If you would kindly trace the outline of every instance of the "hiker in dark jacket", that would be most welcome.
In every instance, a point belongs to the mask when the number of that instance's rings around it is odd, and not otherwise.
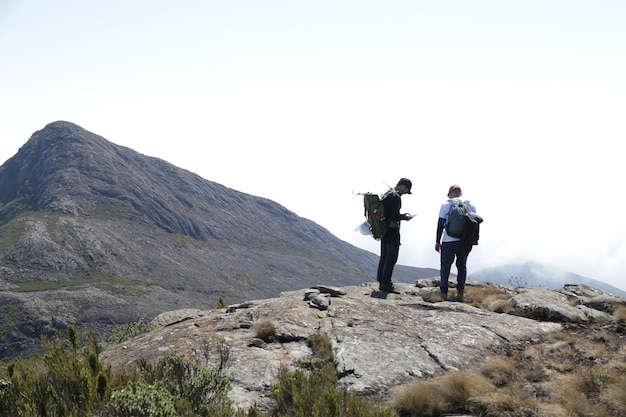
[[[387,193],[383,201],[386,219],[389,225],[385,234],[381,240],[381,252],[377,274],[377,279],[379,283],[379,290],[385,292],[395,292],[392,281],[392,275],[394,267],[398,259],[400,243],[400,222],[403,220],[409,221],[413,216],[409,214],[401,214],[401,196],[405,194],[411,194],[412,182],[406,178],[401,178],[396,186]]]
[[[449,236],[445,228],[450,210],[455,200],[460,200],[462,193],[460,186],[455,184],[449,187],[448,196],[448,200],[442,204],[439,212],[439,216],[437,225],[435,250],[440,253],[440,287],[441,295],[444,300],[448,300],[448,281],[452,265],[456,257],[457,279],[457,300],[463,302],[466,277],[467,273],[467,259],[472,246],[470,245],[478,243],[478,232],[477,228],[472,229],[472,235],[470,238],[465,231],[463,238],[458,238]],[[474,217],[482,222],[482,218],[476,215],[476,209],[468,200],[467,205],[468,210]],[[468,238],[471,242],[468,250]],[[466,221],[466,231],[468,226]]]

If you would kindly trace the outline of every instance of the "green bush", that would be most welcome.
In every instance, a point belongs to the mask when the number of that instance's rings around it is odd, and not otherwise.
[[[190,361],[180,354],[174,353],[159,358],[156,368],[156,376],[161,385],[175,397],[185,399],[180,406],[182,412],[186,412],[187,407],[194,412],[194,416],[212,416],[225,412],[232,414],[232,402],[227,394],[230,389],[230,384],[227,378],[219,372],[213,372]]]
[[[103,338],[103,342],[107,344],[118,344],[138,335],[146,333],[155,329],[156,325],[152,323],[141,320],[139,321],[115,326],[110,333],[106,334]]]
[[[391,417],[396,416],[391,408],[365,401],[360,398],[345,391],[337,388],[337,378],[333,365],[328,363],[319,370],[314,372],[309,372],[299,369],[289,373],[284,369],[279,373],[278,382],[270,387],[277,405],[273,416],[278,417]]]
[[[42,378],[39,375],[43,372],[38,368],[30,370],[27,362],[19,359],[3,369],[2,382],[2,388],[0,391],[0,416],[29,415],[37,415],[38,408],[35,401],[36,391],[36,382]]]
[[[138,361],[137,367],[129,367],[113,370],[99,360],[99,346],[93,333],[89,334],[86,346],[81,346],[75,328],[69,327],[66,338],[58,337],[50,341],[44,341],[45,353],[40,357],[16,361],[8,365],[0,363],[0,417],[29,416],[66,417],[99,415],[116,416],[203,416],[230,417],[234,415],[231,401],[227,394],[230,388],[230,383],[223,373],[224,364],[212,371],[186,359],[182,355],[172,354],[160,358],[154,366],[143,360]]]
[[[146,384],[142,382],[129,382],[125,388],[113,392],[106,408],[109,417],[115,417],[123,416],[142,417],[177,417],[178,415],[174,406],[175,400],[171,393],[162,387]]]
[[[220,356],[220,364],[213,369],[208,369],[175,352],[161,357],[154,364],[140,358],[135,365],[114,370],[99,360],[100,349],[94,334],[90,332],[85,346],[81,346],[76,329],[71,326],[65,336],[44,342],[45,353],[40,357],[16,361],[8,365],[0,363],[0,417],[28,416],[63,417],[105,416],[158,417],[265,417],[255,406],[247,410],[235,410],[228,394],[230,383],[224,374],[229,356],[229,347],[222,340],[218,341],[217,351]],[[321,365],[313,371],[297,370],[293,372],[281,371],[277,383],[270,388],[277,402],[273,417],[394,417],[393,410],[383,404],[366,401],[337,387],[337,378],[331,361],[316,359]],[[312,348],[328,354],[330,346],[327,336],[314,336]]]
[[[87,411],[99,407],[108,389],[108,371],[97,359],[97,343],[94,344],[94,335],[90,333],[88,346],[80,349],[76,327],[69,326],[66,338],[58,337],[50,341],[44,341],[45,354],[38,359],[18,360],[8,366],[2,378],[4,382],[0,395],[1,415],[22,415],[67,416],[84,415]]]

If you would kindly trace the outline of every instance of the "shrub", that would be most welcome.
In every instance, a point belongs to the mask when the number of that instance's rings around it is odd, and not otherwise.
[[[215,367],[214,371],[220,373],[225,372],[230,365],[231,345],[223,338],[219,338],[215,340],[203,339],[201,346],[201,351],[205,366],[208,366],[211,362],[212,355],[217,356],[217,364]]]
[[[46,352],[41,358],[15,361],[7,367],[6,376],[0,398],[1,409],[6,413],[0,415],[40,415],[69,416],[84,414],[86,411],[100,407],[108,391],[109,370],[99,361],[97,343],[93,343],[93,334],[90,334],[90,345],[84,348],[80,347],[75,326],[70,326],[67,331],[67,338],[59,336],[42,342]]]
[[[115,326],[110,333],[104,335],[103,342],[109,344],[119,344],[131,338],[155,329],[156,325],[152,323],[141,320],[139,321]]]
[[[30,362],[19,359],[7,366],[2,379],[2,388],[0,392],[0,415],[4,416],[25,415],[37,415],[37,411],[43,409],[36,402],[38,394],[34,386],[42,379],[41,375],[44,370],[39,366],[31,366]]]
[[[123,416],[144,417],[177,417],[178,415],[174,406],[175,400],[171,393],[162,387],[151,385],[140,382],[129,382],[124,389],[113,392],[107,407],[108,416],[113,417]]]
[[[0,417],[27,416],[81,416],[96,415],[119,416],[204,416],[229,417],[233,415],[232,402],[227,395],[231,385],[221,371],[226,364],[221,363],[217,371],[211,371],[187,360],[181,355],[173,354],[160,358],[155,366],[144,360],[139,360],[136,367],[121,368],[113,372],[110,366],[106,366],[98,358],[99,347],[91,332],[86,346],[81,347],[75,328],[69,328],[66,338],[58,337],[50,341],[44,341],[45,354],[40,357],[16,361],[6,366],[0,363]]]
[[[279,373],[277,382],[270,387],[277,405],[272,416],[279,417],[394,417],[393,410],[382,405],[366,401],[341,389],[337,389],[337,378],[332,364],[327,364],[320,369],[314,372],[298,369],[290,373],[283,368]]]
[[[193,411],[195,416],[213,416],[225,410],[231,412],[232,401],[227,394],[230,389],[230,384],[227,378],[222,374],[208,370],[187,359],[180,354],[174,353],[159,358],[156,368],[156,376],[161,385],[175,398],[183,398],[188,405],[189,409]],[[185,409],[187,404],[182,404],[181,408]]]

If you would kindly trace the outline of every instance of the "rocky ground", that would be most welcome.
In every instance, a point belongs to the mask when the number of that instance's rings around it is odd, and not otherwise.
[[[176,350],[210,365],[218,360],[217,343],[226,343],[230,354],[228,374],[233,386],[231,396],[242,409],[254,404],[268,410],[272,403],[269,387],[274,381],[280,368],[293,368],[313,355],[306,341],[316,334],[327,334],[332,342],[334,359],[340,386],[360,395],[392,397],[394,389],[418,380],[433,379],[454,371],[470,371],[494,362],[493,357],[504,358],[515,366],[510,381],[536,396],[556,396],[550,384],[559,382],[560,375],[580,373],[581,367],[622,366],[615,359],[623,356],[624,324],[614,317],[615,310],[624,305],[624,299],[584,286],[570,286],[558,291],[541,288],[513,288],[471,282],[464,302],[440,301],[434,278],[411,284],[398,284],[398,293],[379,293],[375,284],[338,288],[319,287],[281,294],[278,298],[257,300],[210,311],[190,310],[168,312],[156,318],[159,329],[107,349],[102,355],[103,360],[117,366],[131,363],[139,358],[153,360],[168,351]],[[270,322],[275,327],[274,338],[266,340],[259,336],[259,325]]]

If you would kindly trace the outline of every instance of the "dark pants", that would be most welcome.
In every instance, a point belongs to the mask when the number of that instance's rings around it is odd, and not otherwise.
[[[400,241],[383,241],[381,243],[381,254],[378,267],[377,278],[381,286],[387,286],[391,285],[392,281],[391,279],[394,267],[398,259],[400,245]]]
[[[448,281],[452,265],[456,257],[457,279],[457,290],[464,290],[465,286],[467,272],[467,268],[466,266],[468,255],[467,251],[462,248],[461,241],[455,241],[451,242],[445,242],[441,244],[440,255],[441,262],[440,269],[440,289],[442,293],[448,293]]]

